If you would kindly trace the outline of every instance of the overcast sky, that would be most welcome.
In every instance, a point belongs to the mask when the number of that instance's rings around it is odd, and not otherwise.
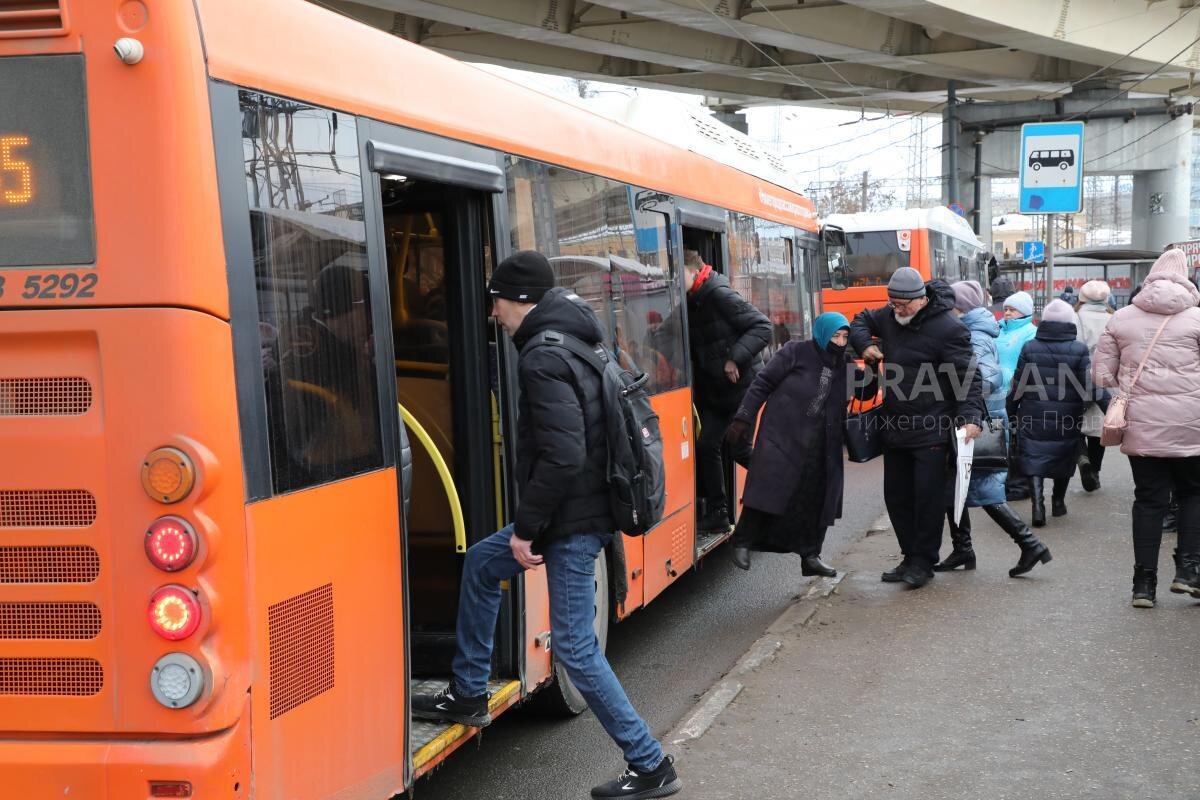
[[[881,179],[900,195],[906,185],[913,145],[923,145],[925,178],[930,179],[941,174],[941,156],[937,148],[941,141],[940,115],[890,117],[877,113],[805,108],[796,106],[781,106],[768,108],[753,108],[745,112],[749,125],[749,135],[760,142],[769,150],[783,157],[800,186],[836,179],[839,170],[855,177],[868,170],[872,180]],[[588,82],[588,89],[595,94],[581,100],[574,80],[489,65],[477,65],[514,81],[575,102],[605,116],[620,117],[622,110],[633,96],[652,97],[667,116],[671,104],[697,107],[703,107],[702,96],[594,82]]]

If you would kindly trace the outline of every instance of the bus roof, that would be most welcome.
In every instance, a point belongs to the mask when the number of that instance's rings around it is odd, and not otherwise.
[[[831,215],[824,219],[824,223],[838,226],[847,232],[864,232],[868,231],[928,229],[983,247],[983,243],[965,220],[943,205],[934,207]]]
[[[686,149],[686,139],[678,145],[663,141],[480,69],[314,5],[287,0],[197,0],[209,73],[216,79],[440,135],[678,195],[811,230],[818,228],[811,201],[788,189]]]

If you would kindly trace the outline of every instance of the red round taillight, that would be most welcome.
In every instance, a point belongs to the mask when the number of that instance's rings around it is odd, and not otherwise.
[[[195,558],[198,542],[196,533],[189,523],[177,516],[167,516],[155,520],[146,532],[145,547],[148,558],[159,569],[170,572],[186,568]]]
[[[159,635],[168,640],[175,641],[187,638],[197,630],[201,621],[201,609],[198,601],[191,591],[180,585],[167,585],[156,590],[151,598],[148,611],[148,618],[151,628]]]

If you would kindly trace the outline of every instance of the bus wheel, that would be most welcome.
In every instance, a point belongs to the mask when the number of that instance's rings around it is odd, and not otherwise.
[[[553,667],[553,677],[550,683],[535,695],[530,702],[530,708],[545,715],[562,717],[578,715],[587,709],[586,701],[570,680],[563,666],[555,659]],[[601,654],[606,650],[611,609],[607,560],[607,553],[603,550],[596,556],[594,591],[595,614],[593,626]],[[551,639],[551,653],[555,644]]]
[[[1068,169],[1069,165],[1066,161],[1061,161],[1059,165],[1060,170],[1064,170]]]

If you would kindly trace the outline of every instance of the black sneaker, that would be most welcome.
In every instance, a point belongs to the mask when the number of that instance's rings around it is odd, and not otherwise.
[[[881,578],[881,582],[900,582],[904,580],[903,576],[909,565],[911,563],[909,557],[904,557],[898,565],[892,569],[882,573]]]
[[[460,696],[452,682],[446,688],[434,696],[414,695],[412,699],[412,715],[420,719],[458,723],[469,726],[482,728],[490,724],[492,720],[488,711],[488,697],[486,693],[475,697]]]
[[[592,798],[626,798],[632,800],[667,797],[681,791],[682,784],[673,767],[673,757],[668,754],[652,772],[642,773],[630,766],[616,779],[591,789]]]

